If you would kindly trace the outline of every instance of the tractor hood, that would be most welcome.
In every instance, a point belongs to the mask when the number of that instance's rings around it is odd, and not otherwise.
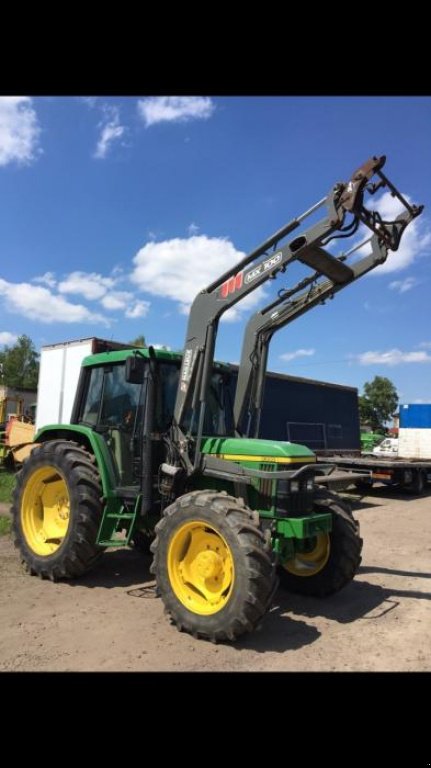
[[[316,458],[313,452],[305,446],[284,441],[278,441],[244,438],[230,438],[216,437],[203,439],[201,450],[205,454],[213,455],[218,458],[232,461],[287,464],[292,463],[308,463],[315,462]]]

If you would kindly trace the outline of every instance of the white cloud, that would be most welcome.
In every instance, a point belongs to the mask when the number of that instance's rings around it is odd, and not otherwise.
[[[86,97],[79,97],[79,100],[83,102],[85,104],[91,109],[95,107],[98,100],[98,97],[93,96],[90,96]]]
[[[112,311],[125,310],[125,316],[132,319],[146,316],[149,310],[150,302],[146,301],[136,300],[134,293],[127,291],[112,290],[123,278],[123,268],[117,267],[112,270],[111,275],[106,277],[98,273],[89,273],[81,271],[75,271],[65,276],[65,278],[57,284],[53,273],[48,272],[39,277],[34,278],[33,282],[43,283],[52,288],[56,286],[59,294],[76,294],[90,301],[99,301],[105,310]]]
[[[150,345],[155,349],[158,350],[172,351],[171,347],[169,345],[155,344]]]
[[[225,312],[221,318],[221,322],[235,322],[239,320],[250,311],[260,306],[263,306],[266,295],[264,288],[262,286],[246,296],[236,305]]]
[[[394,366],[405,363],[426,363],[431,362],[431,356],[425,351],[419,351],[403,352],[400,350],[395,348],[384,352],[376,351],[370,351],[354,356],[360,365],[381,365]]]
[[[401,294],[407,292],[420,283],[416,278],[412,277],[408,277],[403,280],[394,281],[389,284],[389,289],[398,291]]]
[[[286,361],[290,361],[296,358],[305,357],[309,357],[315,354],[315,349],[302,349],[302,348],[290,353],[284,353],[280,355],[280,359]]]
[[[419,257],[430,253],[431,239],[431,232],[427,227],[427,222],[422,215],[409,223],[402,236],[401,243],[396,253],[390,250],[386,261],[371,272],[372,275],[386,274],[403,270],[409,266]],[[370,207],[379,212],[383,219],[389,221],[394,220],[403,209],[403,207],[397,198],[393,198],[389,192],[385,192],[378,200],[367,203]],[[370,246],[368,243],[356,253],[362,256],[370,252]],[[408,195],[404,194],[405,199],[410,203],[412,202]],[[368,236],[370,231],[366,230]]]
[[[69,274],[66,278],[58,284],[58,292],[65,294],[78,294],[89,300],[94,300],[101,299],[107,292],[111,288],[115,285],[115,279],[111,277],[104,277],[97,273],[88,273],[81,271],[76,271]]]
[[[35,320],[45,323],[76,323],[89,322],[109,325],[109,320],[100,314],[90,312],[85,306],[68,302],[63,296],[54,295],[51,291],[46,288],[28,283],[10,283],[0,278],[0,295],[4,296],[9,310]]]
[[[56,286],[57,282],[55,278],[55,273],[47,271],[43,275],[33,278],[32,281],[33,282],[47,285],[48,287],[53,288]]]
[[[180,313],[188,314],[192,302],[197,293],[204,288],[225,271],[237,263],[246,254],[236,250],[231,241],[225,238],[208,237],[203,235],[183,239],[177,238],[160,242],[150,242],[140,249],[134,258],[135,267],[131,275],[131,280],[143,291],[179,302]],[[264,291],[260,288],[241,301],[237,306],[229,310],[231,320],[238,319],[242,311],[253,308],[262,298]]]
[[[212,114],[216,106],[209,97],[187,96],[165,96],[163,97],[151,97],[138,100],[138,112],[147,127],[160,122],[186,122],[195,119],[208,119]]]
[[[7,331],[2,331],[4,332],[0,332],[0,345],[14,345],[18,338],[19,337],[15,334],[11,333]]]
[[[148,313],[150,307],[150,303],[146,301],[137,301],[134,305],[128,308],[125,313],[125,317],[132,319],[136,319],[138,318],[145,317]]]
[[[200,227],[193,222],[189,225],[188,230],[188,232],[189,236],[193,236],[198,234]]]
[[[109,291],[100,300],[105,309],[112,310],[118,310],[125,309],[130,302],[133,298],[133,294],[129,292],[125,291]]]
[[[148,314],[149,309],[151,305],[150,302],[141,300],[136,300],[133,293],[126,291],[109,291],[100,301],[106,310],[125,310],[125,317],[133,319],[144,317]]]
[[[36,113],[34,109],[32,100],[28,97],[16,97],[2,96],[0,100],[0,166],[4,166],[12,162],[20,164],[28,164],[36,158],[39,152],[38,144],[40,129]]]
[[[120,124],[120,116],[118,107],[108,105],[104,104],[102,108],[104,115],[103,120],[98,124],[101,131],[94,155],[95,159],[104,159],[107,155],[113,142],[122,137],[125,132],[125,126]]]
[[[426,341],[419,343],[418,347],[425,349],[431,349],[431,341]]]

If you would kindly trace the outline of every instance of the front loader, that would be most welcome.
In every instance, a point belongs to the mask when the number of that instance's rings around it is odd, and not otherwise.
[[[290,590],[322,596],[336,592],[352,580],[360,564],[362,543],[358,526],[346,504],[334,494],[322,490],[315,481],[316,475],[327,470],[304,445],[257,439],[259,421],[269,341],[274,331],[333,295],[386,260],[389,250],[396,251],[406,227],[423,209],[406,201],[382,171],[385,157],[377,157],[362,165],[347,183],[337,183],[320,202],[289,223],[196,296],[191,309],[183,355],[151,348],[111,351],[84,359],[70,425],[45,425],[34,438],[37,445],[18,476],[13,505],[15,543],[29,573],[53,580],[79,577],[92,567],[108,547],[133,545],[153,551],[152,568],[164,606],[179,629],[212,641],[232,640],[255,628],[268,610],[278,582],[277,570]],[[274,279],[295,261],[313,271],[292,289],[280,291],[275,301],[251,319],[246,331],[233,411],[229,406],[229,367],[213,361],[219,318],[229,308],[266,281]],[[346,254],[336,257],[326,249],[330,241],[354,235],[361,223],[371,230],[371,253],[349,267]],[[404,210],[394,221],[383,221],[377,211],[365,207],[364,198],[385,187],[400,200]],[[326,208],[323,217],[292,239],[285,240],[320,208]]]

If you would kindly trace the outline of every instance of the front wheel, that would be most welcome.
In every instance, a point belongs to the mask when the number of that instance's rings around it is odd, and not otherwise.
[[[337,592],[353,580],[361,561],[362,540],[359,534],[359,523],[354,519],[349,506],[336,494],[322,489],[316,493],[315,511],[321,513],[329,511],[332,515],[332,529],[330,533],[322,533],[302,543],[301,551],[296,552],[294,558],[287,561],[279,568],[280,582],[287,590],[301,594],[323,597]]]
[[[255,514],[238,500],[225,494],[212,491],[196,491],[180,497],[166,509],[156,528],[156,538],[151,548],[155,556],[151,568],[155,575],[159,591],[167,611],[180,631],[184,630],[195,636],[214,641],[233,640],[256,627],[268,609],[277,583],[271,553],[271,544],[259,528]]]
[[[30,574],[53,580],[80,576],[92,567],[104,551],[96,542],[103,509],[101,500],[102,490],[99,474],[91,454],[73,441],[53,440],[34,448],[17,477],[12,507],[14,542],[20,553],[25,568]]]

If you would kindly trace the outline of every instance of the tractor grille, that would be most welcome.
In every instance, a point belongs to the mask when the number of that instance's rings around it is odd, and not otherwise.
[[[259,481],[259,491],[261,498],[260,503],[261,509],[270,509],[272,505],[272,489],[273,479],[265,479],[261,478]],[[261,464],[260,469],[264,471],[274,471],[274,464]]]
[[[310,485],[311,475],[308,474],[304,477],[292,480],[282,480],[278,481],[277,486],[276,513],[278,517],[300,517],[311,513],[313,509],[314,490]],[[290,465],[284,467],[280,466],[280,469],[291,469]]]

